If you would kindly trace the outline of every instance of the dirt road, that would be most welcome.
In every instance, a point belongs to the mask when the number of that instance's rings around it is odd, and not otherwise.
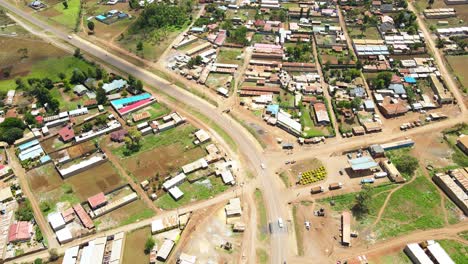
[[[454,96],[456,100],[457,100],[462,111],[462,113],[466,113],[466,107],[464,103],[464,99],[462,94],[459,88],[456,84],[453,77],[447,69],[440,51],[436,47],[435,42],[431,35],[431,34],[426,25],[422,20],[420,13],[416,10],[412,2],[408,0],[408,9],[414,13],[417,17],[417,21],[419,28],[423,33],[426,43],[433,56],[438,66],[440,72],[444,79],[445,83]]]

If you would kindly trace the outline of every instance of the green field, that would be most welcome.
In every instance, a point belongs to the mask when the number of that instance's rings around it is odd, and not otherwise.
[[[208,187],[207,185],[200,183],[200,181],[190,184],[189,182],[185,182],[179,186],[180,189],[185,195],[176,202],[169,193],[166,193],[162,196],[156,200],[156,205],[161,208],[165,210],[172,209],[182,206],[195,201],[204,200],[208,199],[214,196],[227,190],[230,187],[223,183],[221,177],[210,177],[206,178],[210,181],[212,187]]]
[[[466,263],[468,254],[468,246],[456,241],[450,240],[441,240],[437,242],[441,243],[440,244],[445,250],[449,255],[455,263]]]
[[[181,144],[184,146],[189,146],[193,145],[193,141],[194,139],[192,134],[198,129],[190,125],[183,125],[162,132],[158,134],[151,134],[142,138],[141,142],[141,146],[138,152],[133,153],[129,156],[137,155],[139,153],[152,149],[160,147],[167,146],[174,144]],[[126,154],[126,148],[124,144],[118,147],[113,149],[112,152],[115,155],[121,158],[129,157]]]
[[[325,135],[321,130],[315,127],[315,124],[313,120],[312,113],[312,112],[309,107],[301,107],[301,115],[300,120],[303,127],[303,136],[306,138],[316,137]]]
[[[468,78],[465,73],[466,73],[466,63],[468,60],[468,55],[464,55],[460,56],[447,56],[446,58],[449,63],[450,67],[451,67],[454,74],[462,85],[461,89],[465,92],[467,92],[468,86]]]
[[[90,69],[95,68],[86,62],[72,56],[67,56],[60,58],[54,58],[41,61],[34,63],[31,70],[23,79],[34,78],[49,78],[55,82],[61,81],[59,80],[58,73],[62,72],[66,74],[67,78],[70,78],[72,74],[74,69],[79,69],[85,73]],[[16,88],[15,79],[0,81],[0,91],[5,91]]]
[[[146,228],[138,229],[126,234],[124,251],[123,254],[123,258],[122,263],[140,263],[144,264],[149,263],[149,256],[144,253],[144,248],[147,238],[151,236],[151,231],[150,227],[144,227]]]
[[[441,207],[441,197],[434,184],[418,172],[416,178],[413,182],[407,184],[400,189],[394,192],[388,203],[382,216],[382,220],[378,223],[376,232],[380,238],[394,237],[417,230],[422,230],[436,228],[440,228],[444,226],[443,210],[446,209]]]
[[[53,6],[53,9],[60,13],[60,14],[51,18],[53,20],[60,24],[61,24],[67,27],[67,28],[74,29],[76,25],[79,18],[79,11],[81,7],[80,0],[67,0],[68,4],[68,8],[66,10],[64,7],[61,1],[57,4]]]
[[[227,48],[221,48],[217,57],[217,62],[219,63],[236,64],[240,65],[242,62],[242,60],[236,58],[242,54],[242,50],[241,49]]]

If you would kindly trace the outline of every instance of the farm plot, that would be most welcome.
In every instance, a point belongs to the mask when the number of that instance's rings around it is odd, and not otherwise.
[[[146,205],[141,199],[139,199],[131,203],[121,207],[103,216],[98,218],[94,221],[96,225],[98,230],[104,230],[113,227],[117,226],[121,226],[133,223],[154,216],[155,213],[149,208]]]
[[[48,164],[28,172],[28,179],[31,187],[37,199],[48,206],[43,210],[45,214],[53,210],[57,203],[62,203],[65,207],[86,200],[87,198],[100,192],[108,192],[124,184],[124,182],[114,169],[111,163],[107,162],[93,168],[63,180],[58,173],[52,164]]]
[[[149,226],[144,228],[136,230],[126,234],[124,251],[123,254],[123,259],[122,263],[134,263],[149,264],[149,255],[144,254],[145,243],[147,238],[151,236],[151,230]]]
[[[468,77],[465,76],[466,71],[465,66],[466,68],[466,63],[468,60],[468,55],[465,55],[461,56],[448,56],[446,57],[452,70],[453,70],[454,74],[459,81],[462,86],[461,89],[465,92],[467,91],[468,87]]]
[[[221,48],[217,57],[218,57],[217,62],[219,63],[236,64],[240,65],[242,62],[242,60],[240,58],[242,51],[241,49],[229,48]]]

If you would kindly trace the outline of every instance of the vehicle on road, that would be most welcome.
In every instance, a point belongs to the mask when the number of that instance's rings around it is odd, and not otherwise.
[[[373,178],[365,178],[367,179],[362,179],[361,182],[361,184],[371,184],[375,182],[375,179]]]
[[[266,167],[264,163],[261,163],[261,168],[263,169],[267,168]]]
[[[315,186],[317,187],[312,187],[311,190],[311,194],[314,194],[324,192],[324,188],[321,186]]]
[[[278,224],[279,228],[283,228],[284,224],[283,223],[283,219],[282,218],[278,218]]]
[[[70,35],[68,35],[67,38],[71,40],[73,37]]]
[[[308,230],[310,230],[310,223],[311,222],[307,221],[305,223],[305,228]]]
[[[388,174],[385,172],[378,172],[374,174],[374,178],[376,179],[380,178],[384,178],[387,177]]]
[[[329,185],[329,189],[332,190],[341,189],[343,185],[341,182],[335,182],[337,183],[332,183]]]

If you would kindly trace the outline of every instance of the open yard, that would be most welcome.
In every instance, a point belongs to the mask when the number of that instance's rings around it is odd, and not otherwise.
[[[405,185],[405,186],[394,192],[388,203],[382,216],[382,220],[377,224],[375,232],[378,238],[384,238],[393,237],[408,233],[415,230],[422,230],[434,228],[439,228],[444,226],[444,209],[441,205],[441,197],[434,184],[422,175],[418,175],[414,181]]]
[[[365,30],[363,32],[360,27],[356,27],[348,26],[347,28],[349,32],[349,36],[353,39],[370,39],[374,40],[378,39],[382,39],[380,34],[377,28],[373,26],[372,26],[361,28]]]
[[[162,196],[156,200],[156,205],[161,208],[165,210],[172,209],[185,205],[192,202],[208,199],[214,196],[227,190],[230,186],[225,185],[220,177],[211,176],[204,179],[197,181],[193,183],[185,182],[179,186],[180,190],[184,193],[183,197],[176,202],[167,192]]]
[[[104,230],[112,227],[130,224],[154,216],[155,214],[151,209],[146,206],[144,202],[140,199],[121,207],[113,211],[98,218],[94,221],[96,225],[98,230]]]
[[[304,138],[310,138],[320,136],[324,136],[329,133],[328,132],[326,128],[327,127],[316,127],[315,125],[313,113],[308,105],[303,107],[301,107],[301,116],[300,120],[303,127],[303,133],[302,133]]]
[[[206,81],[206,84],[209,88],[214,89],[221,87],[229,88],[230,87],[225,87],[225,85],[232,75],[230,74],[214,73],[210,73]]]
[[[132,114],[127,116],[128,119],[132,119],[132,116],[144,112],[148,112],[150,115],[150,117],[146,119],[139,122],[138,123],[144,122],[149,120],[153,120],[161,117],[170,113],[171,112],[169,108],[167,108],[164,104],[157,102],[156,102],[147,107],[144,108]]]
[[[240,65],[242,63],[242,59],[240,57],[242,53],[242,49],[230,48],[221,48],[217,57],[217,62],[219,63],[236,64]]]
[[[468,88],[468,78],[466,75],[466,71],[465,67],[468,60],[468,55],[464,55],[460,56],[448,56],[446,57],[453,72],[456,77],[459,81],[463,87],[459,87],[465,92],[466,92]]]
[[[144,254],[144,248],[147,238],[151,236],[151,230],[149,226],[144,228],[136,230],[126,234],[124,246],[123,258],[122,263],[134,263],[149,264],[149,255]]]
[[[69,205],[84,201],[89,197],[100,192],[108,192],[124,184],[124,182],[114,169],[110,161],[92,168],[86,171],[75,175],[63,180],[51,163],[30,171],[28,174],[29,183],[37,199],[42,202],[46,202],[53,207],[60,203],[66,203]]]

